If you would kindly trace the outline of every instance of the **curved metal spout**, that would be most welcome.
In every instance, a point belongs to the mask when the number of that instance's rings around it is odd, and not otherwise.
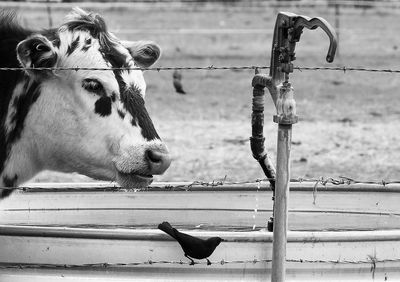
[[[324,19],[320,17],[312,18],[311,18],[304,16],[299,16],[295,21],[294,25],[294,29],[295,29],[297,34],[298,30],[301,34],[302,29],[305,27],[312,30],[317,28],[319,27],[325,31],[328,36],[330,40],[330,43],[328,51],[326,58],[326,61],[330,63],[333,62],[335,55],[337,47],[337,35],[335,31],[331,25]]]
[[[312,30],[319,27],[325,31],[329,37],[330,43],[326,59],[328,62],[332,62],[334,59],[337,47],[337,36],[335,31],[331,25],[324,19],[319,17],[313,18],[303,16],[288,12],[280,12],[277,17],[275,25],[272,45],[270,69],[270,77],[273,85],[268,87],[273,100],[276,106],[277,94],[274,86],[277,86],[288,78],[289,73],[293,72],[293,66],[292,61],[296,60],[295,51],[296,43],[299,42],[304,27]]]

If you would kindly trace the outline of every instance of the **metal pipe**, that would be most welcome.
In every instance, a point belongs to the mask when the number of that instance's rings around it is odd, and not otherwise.
[[[278,96],[276,104],[277,113],[274,117],[274,121],[278,124],[277,159],[276,187],[275,192],[273,242],[272,271],[271,276],[271,281],[276,282],[281,282],[285,281],[286,257],[286,247],[288,224],[288,206],[289,194],[290,172],[290,157],[291,147],[292,125],[298,121],[296,113],[296,103],[294,97],[294,90],[289,82],[285,82],[276,87]]]
[[[337,44],[339,44],[340,32],[340,6],[337,2],[337,4],[335,4],[335,28],[336,32]],[[337,56],[339,56],[339,48],[337,48],[336,53]]]
[[[263,135],[264,119],[264,102],[265,92],[264,88],[271,83],[268,77],[262,74],[258,74],[253,78],[253,83],[252,120],[252,135],[250,138],[250,144],[253,156],[259,163],[264,173],[267,177],[270,183],[272,191],[276,190],[275,189],[275,169],[271,161],[268,156],[264,145],[265,139]]]
[[[276,204],[274,206],[274,217],[273,240],[273,247],[272,266],[271,281],[276,282],[281,282],[285,281],[286,243],[287,239],[288,219],[289,182],[290,180],[290,160],[292,125],[290,124],[279,124],[278,131],[277,162],[276,186],[275,197]]]
[[[272,162],[268,156],[264,145],[265,139],[263,135],[264,119],[265,87],[267,87],[272,94],[276,88],[271,78],[264,74],[260,74],[256,69],[256,74],[253,79],[252,83],[253,89],[252,112],[252,135],[250,138],[250,145],[253,156],[259,163],[263,171],[270,183],[270,187],[273,193],[272,198],[274,205],[275,201],[275,176],[276,174],[274,166]],[[274,215],[272,215],[267,223],[267,228],[271,233],[273,230]]]

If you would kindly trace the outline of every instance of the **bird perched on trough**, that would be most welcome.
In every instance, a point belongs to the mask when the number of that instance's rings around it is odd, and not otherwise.
[[[205,240],[183,233],[174,228],[167,222],[164,222],[160,224],[159,223],[158,228],[166,233],[176,240],[181,246],[184,252],[185,257],[186,257],[191,261],[190,265],[195,265],[193,258],[198,259],[207,259],[207,265],[212,265],[208,258],[214,251],[223,239],[219,237],[212,237]]]
[[[185,94],[187,93],[183,90],[182,81],[182,74],[177,70],[176,69],[173,73],[173,85],[177,93],[181,94]]]

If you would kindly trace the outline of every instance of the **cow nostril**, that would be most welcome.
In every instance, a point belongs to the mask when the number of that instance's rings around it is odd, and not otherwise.
[[[169,154],[161,151],[153,150],[147,150],[146,153],[146,158],[148,162],[150,169],[150,173],[153,174],[160,174],[164,173],[166,169],[170,166],[171,160]]]
[[[150,150],[147,150],[146,154],[149,161],[153,163],[160,163],[162,160],[163,154],[161,153]]]

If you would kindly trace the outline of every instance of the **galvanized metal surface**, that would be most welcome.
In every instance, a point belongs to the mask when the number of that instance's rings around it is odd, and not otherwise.
[[[265,228],[272,211],[271,191],[264,188],[259,190],[255,187],[242,187],[236,186],[222,190],[218,187],[192,191],[175,191],[107,192],[19,192],[0,202],[0,224],[51,226],[77,226],[86,227],[97,226],[107,228],[155,228],[162,220],[167,220],[182,228],[192,229],[217,230],[240,231]],[[311,184],[297,184],[291,190],[291,199],[289,205],[289,230],[306,231],[345,230],[377,230],[400,229],[400,207],[398,203],[400,196],[400,188],[365,189],[367,187],[331,187],[314,190]]]
[[[178,244],[157,230],[112,230],[96,230],[93,237],[85,230],[68,230],[64,229],[47,237],[39,236],[25,232],[0,236],[0,257],[2,262],[0,266],[0,281],[41,281],[64,281],[65,277],[71,279],[75,277],[78,281],[90,281],[95,278],[99,281],[124,281],[128,279],[159,280],[172,281],[176,280],[185,281],[227,280],[234,281],[264,281],[270,275],[272,252],[271,232],[188,232],[191,234],[206,238],[218,234],[228,241],[221,244],[210,258],[213,264],[208,267],[205,263],[193,266],[188,265]],[[400,257],[400,231],[365,231],[361,232],[289,232],[287,250],[287,279],[293,279],[321,281],[328,280],[344,281],[358,278],[357,281],[379,281],[377,277],[389,277],[391,281],[400,277],[400,261],[392,259]],[[8,263],[21,264],[21,268],[7,268]],[[85,264],[98,264],[98,267],[78,267]],[[25,275],[40,278],[29,280],[22,280]],[[24,263],[37,265],[26,269]],[[133,265],[123,266],[113,266],[113,264],[129,264]],[[47,233],[43,228],[38,235]],[[48,265],[58,265],[57,269]],[[5,280],[11,277],[17,280]]]
[[[265,224],[271,212],[270,191],[246,187],[236,187],[225,191],[209,189],[201,191],[95,192],[19,192],[0,203],[0,282],[19,281],[148,281],[264,281],[270,279],[272,251],[272,233],[265,231]],[[286,281],[400,281],[400,207],[398,203],[400,189],[377,190],[353,189],[319,189],[315,195],[311,185],[292,190],[289,211],[289,226],[291,230],[288,235]],[[218,235],[227,240],[221,244],[210,258],[214,265],[199,264],[189,266],[179,245],[157,229],[156,225],[165,219],[190,234],[204,238]],[[253,211],[258,201],[258,212]],[[255,221],[256,231],[251,229]]]

